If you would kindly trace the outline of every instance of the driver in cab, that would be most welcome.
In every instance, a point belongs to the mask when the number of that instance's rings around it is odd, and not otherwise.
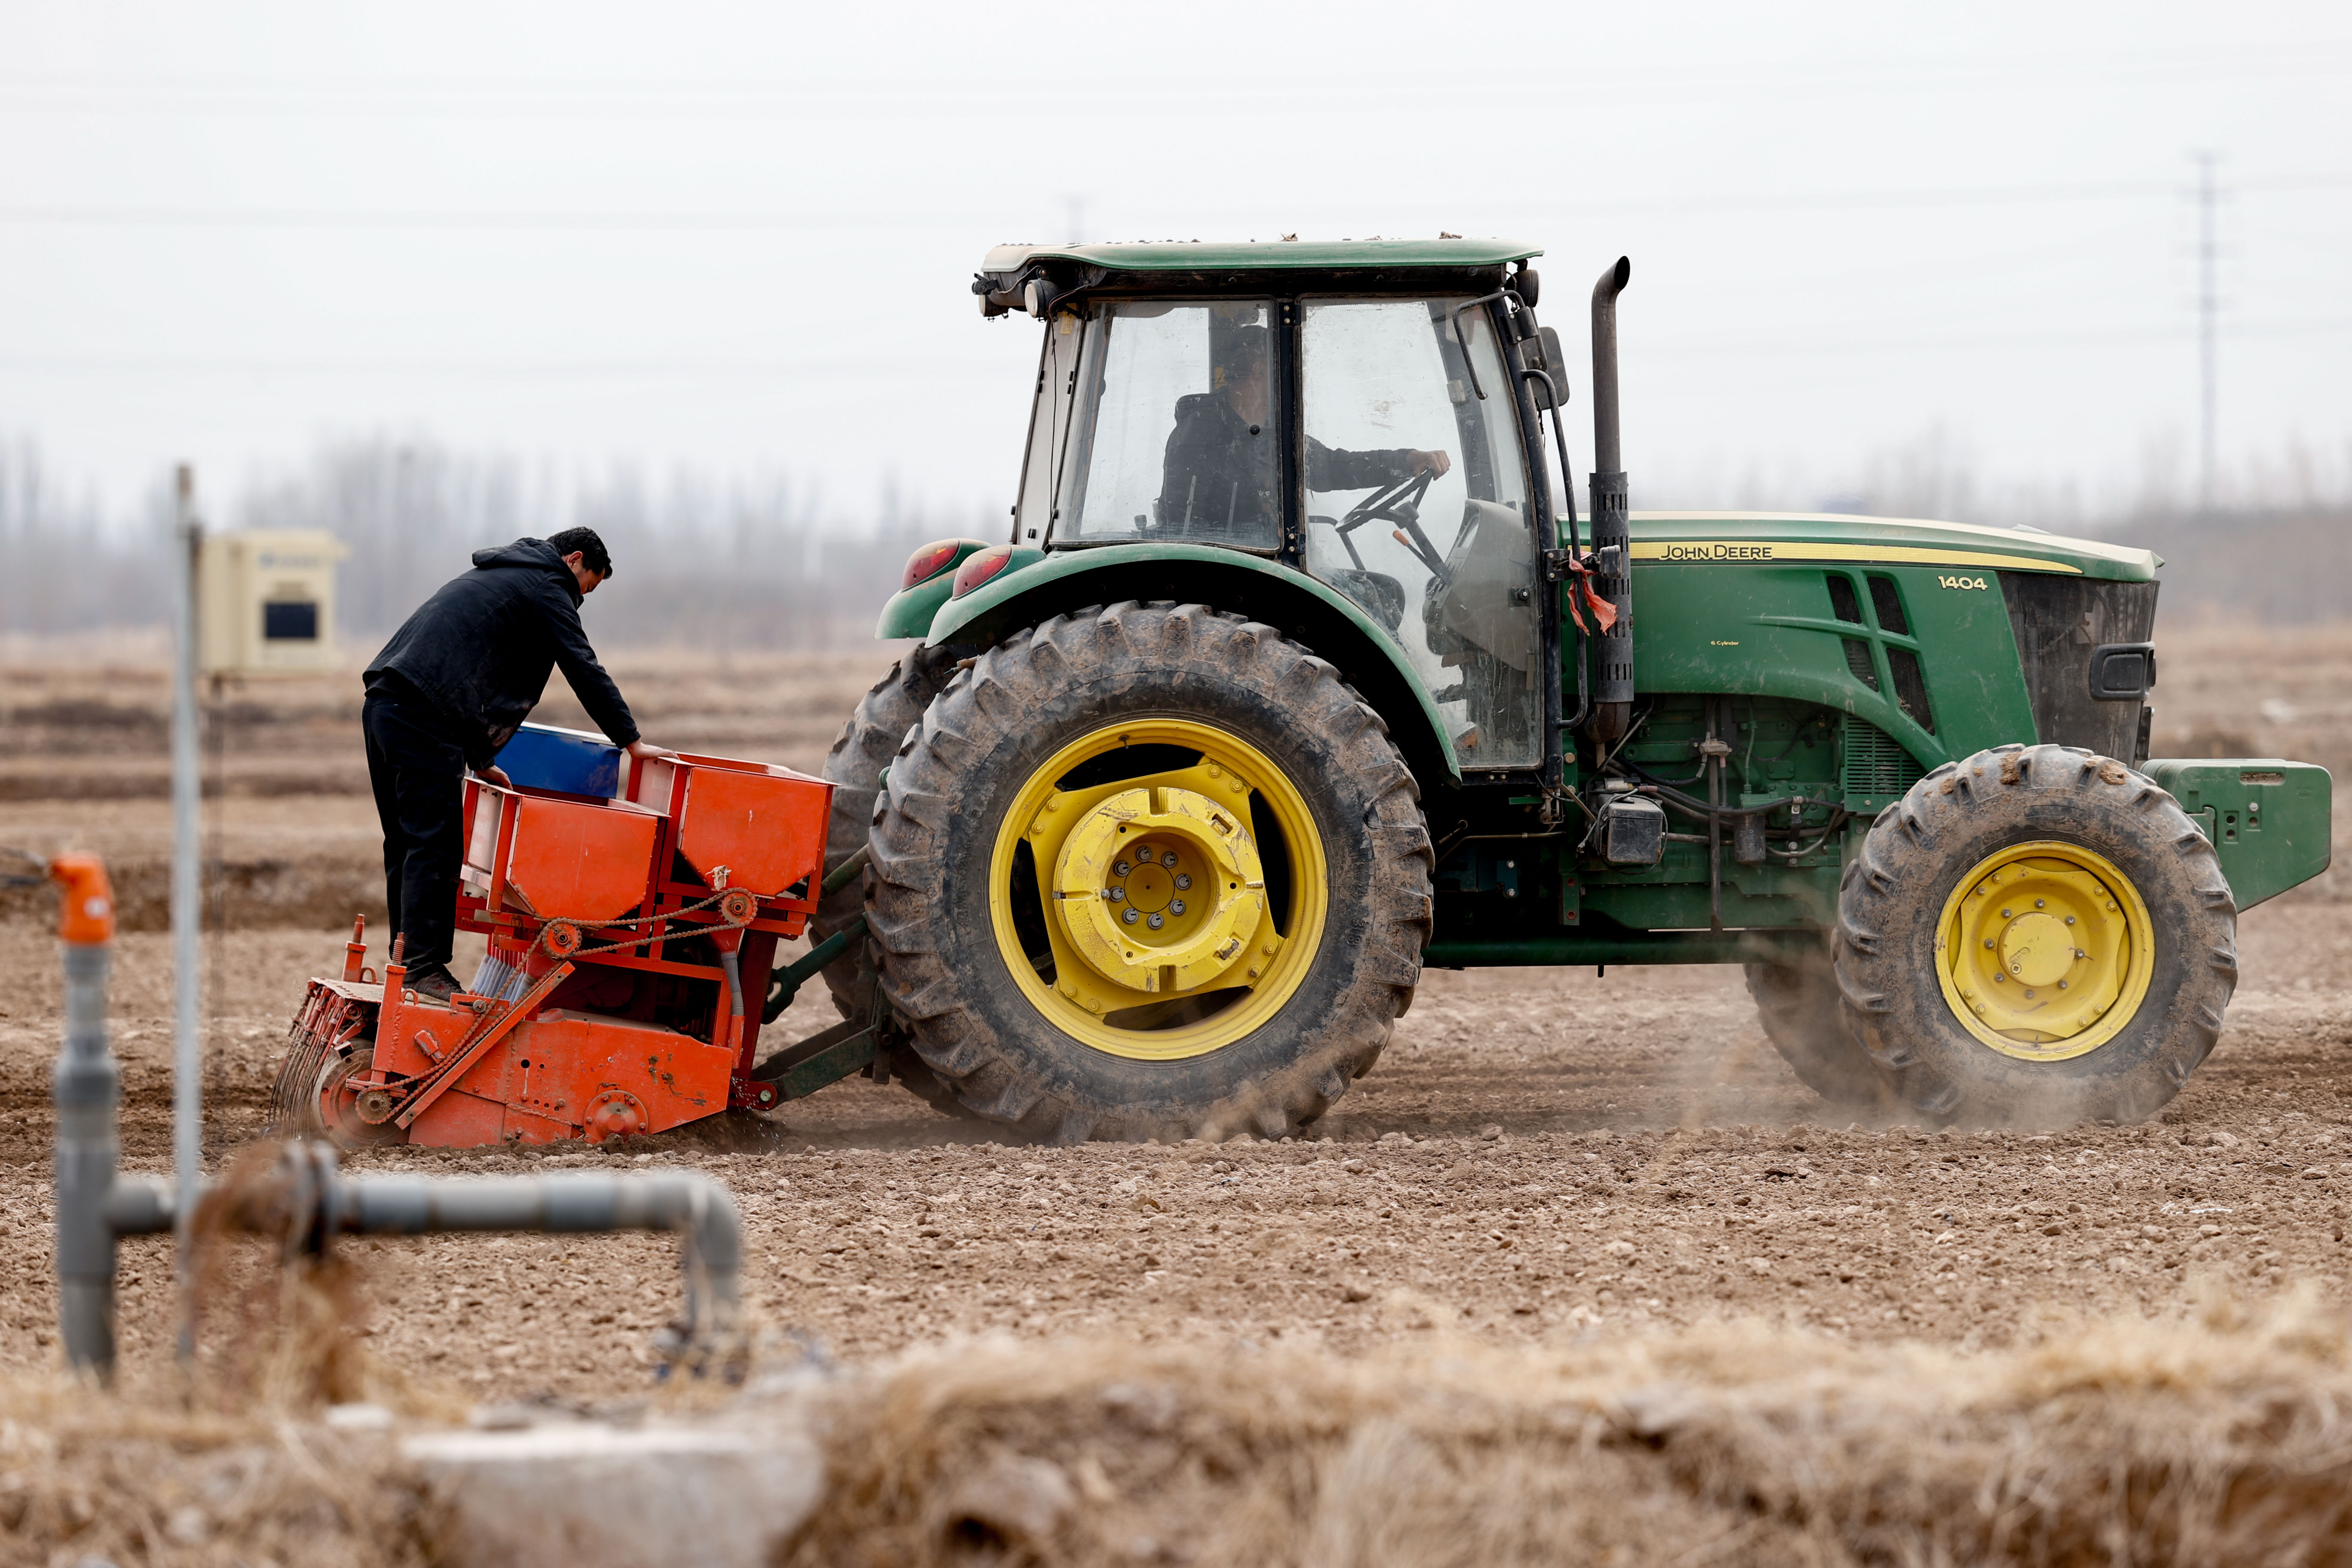
[[[1218,333],[1223,352],[1213,371],[1218,390],[1180,396],[1165,452],[1162,491],[1157,501],[1159,529],[1189,537],[1273,542],[1276,525],[1278,473],[1271,420],[1269,332],[1263,325],[1244,324]],[[1309,436],[1307,442],[1307,484],[1314,492],[1370,489],[1427,472],[1442,478],[1452,466],[1447,452],[1401,448],[1362,451],[1336,450]]]

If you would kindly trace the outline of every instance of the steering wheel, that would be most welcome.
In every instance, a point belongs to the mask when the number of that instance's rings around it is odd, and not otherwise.
[[[1375,521],[1392,523],[1394,534],[1441,583],[1450,581],[1450,574],[1418,521],[1418,509],[1435,476],[1433,470],[1426,469],[1383,486],[1358,503],[1334,527],[1359,567],[1363,564],[1349,536],[1355,530]]]

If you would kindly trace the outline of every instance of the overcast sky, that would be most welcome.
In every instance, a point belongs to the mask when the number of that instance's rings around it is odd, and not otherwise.
[[[193,458],[215,504],[299,462],[325,437],[386,431],[523,455],[572,473],[677,464],[821,483],[835,516],[870,514],[883,474],[938,507],[1009,504],[1038,328],[1022,318],[983,323],[966,284],[986,246],[1021,239],[1321,237],[1506,235],[1542,246],[1549,321],[1580,345],[1589,281],[1621,251],[1635,262],[1622,327],[1628,469],[1690,484],[1755,470],[1798,492],[1932,432],[1997,483],[2128,489],[2156,462],[2194,481],[2197,422],[2195,151],[2221,154],[2221,450],[2229,464],[2305,442],[2341,455],[2352,424],[2352,12],[2339,5],[1503,5],[1213,4],[1171,6],[453,5],[0,3],[0,435],[36,439],[56,469],[125,506],[176,458]]]

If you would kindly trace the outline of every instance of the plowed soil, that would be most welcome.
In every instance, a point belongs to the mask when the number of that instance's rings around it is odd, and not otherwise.
[[[766,1325],[859,1360],[966,1331],[1355,1348],[1443,1327],[1507,1343],[1725,1317],[1757,1317],[1861,1340],[1915,1338],[1964,1349],[2034,1340],[2094,1313],[2180,1314],[2209,1281],[2259,1298],[2305,1280],[2341,1307],[2352,1262],[2344,1233],[2352,1173],[2352,906],[2337,873],[2244,916],[2242,979],[2221,1046],[2177,1101],[2151,1124],[2032,1134],[1857,1124],[1803,1089],[1765,1043],[1737,972],[1704,968],[1431,973],[1382,1062],[1305,1142],[1049,1149],[1002,1146],[1001,1130],[934,1113],[898,1088],[851,1079],[766,1121],[716,1123],[609,1154],[397,1152],[353,1157],[359,1167],[484,1173],[612,1162],[700,1166],[733,1187],[748,1222],[748,1291]],[[648,1334],[677,1300],[674,1246],[657,1238],[505,1238],[363,1244],[374,1346],[390,1363],[491,1394],[604,1398],[645,1384]],[[53,1358],[47,1158],[58,995],[53,944],[24,900],[0,945],[0,1366]],[[208,946],[207,1145],[215,1163],[259,1131],[282,1033],[306,977],[339,964],[341,936],[298,900],[299,925],[241,908]],[[2176,751],[2340,759],[2352,750],[2352,636],[2326,633],[2292,657],[2227,666],[2231,637],[2168,657],[2166,671],[2196,671],[2168,725]],[[872,660],[762,667],[751,685],[680,679],[678,706],[662,706],[660,667],[621,672],[656,740],[812,765]],[[61,771],[82,787],[49,792],[34,757],[9,755],[0,841],[46,852],[75,838],[139,867],[161,861],[163,802],[132,788],[93,802],[89,778],[153,776],[153,725]],[[365,893],[374,846],[366,802],[338,774],[327,795],[232,785],[222,805],[231,840],[302,877]],[[160,1171],[169,1162],[169,960],[164,935],[134,931],[120,942],[112,1002],[125,1078],[125,1164]],[[289,749],[226,776],[280,781],[356,756],[355,701],[325,692],[299,723],[253,717]],[[164,1354],[164,1244],[126,1244],[123,1337],[131,1375]],[[161,684],[137,670],[85,700],[145,711]],[[834,1016],[812,987],[772,1037],[813,1034]],[[44,671],[9,671],[9,707],[37,707]]]

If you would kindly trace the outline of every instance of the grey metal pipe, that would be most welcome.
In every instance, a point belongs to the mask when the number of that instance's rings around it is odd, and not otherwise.
[[[1621,257],[1597,281],[1591,296],[1591,350],[1594,380],[1595,469],[1590,477],[1595,590],[1617,610],[1614,626],[1592,639],[1590,656],[1598,663],[1591,688],[1593,738],[1605,745],[1626,734],[1635,695],[1631,587],[1631,547],[1626,477],[1622,469],[1619,405],[1616,302],[1631,276],[1630,258]]]
[[[227,1219],[242,1230],[283,1237],[289,1254],[322,1254],[338,1236],[412,1236],[468,1232],[601,1233],[632,1230],[676,1232],[681,1237],[685,1298],[682,1333],[670,1348],[678,1352],[714,1345],[734,1327],[740,1298],[741,1234],[739,1210],[728,1188],[700,1172],[570,1173],[522,1177],[436,1178],[406,1175],[342,1176],[328,1144],[289,1144],[278,1179],[242,1195]],[[116,1179],[101,1209],[110,1262],[113,1235],[158,1233],[174,1229],[175,1185],[163,1177],[133,1174]]]
[[[104,945],[68,943],[63,946],[66,1010],[63,1047],[53,1073],[53,1101],[56,1110],[55,1189],[60,1328],[68,1365],[106,1370],[112,1365],[117,1230],[109,1220],[108,1205],[118,1161],[117,1124],[121,1068],[110,1047],[106,997],[111,951]]]
[[[730,1002],[730,1016],[740,1020],[745,1013],[739,950],[721,949],[720,957]]]
[[[1620,434],[1616,300],[1630,280],[1630,258],[1621,257],[1596,282],[1591,298],[1591,351],[1594,382],[1595,468],[1603,473],[1613,473],[1622,468]]]
[[[435,1179],[394,1175],[345,1179],[331,1184],[320,1205],[330,1227],[352,1235],[392,1236],[491,1231],[593,1233],[635,1230],[676,1232],[680,1236],[685,1291],[685,1340],[689,1344],[705,1342],[734,1328],[739,1303],[742,1246],[740,1213],[727,1187],[698,1171],[677,1170],[632,1173],[566,1173],[534,1177]]]

